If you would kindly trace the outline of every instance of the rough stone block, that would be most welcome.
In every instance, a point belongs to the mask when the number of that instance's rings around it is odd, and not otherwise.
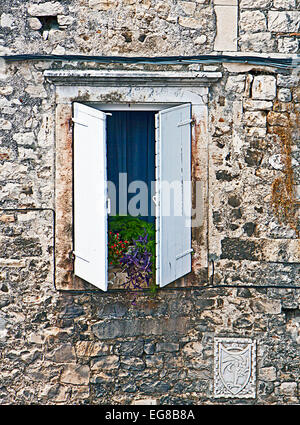
[[[298,40],[291,37],[282,37],[284,38],[279,38],[278,43],[278,49],[279,53],[297,53],[299,48],[299,42]]]
[[[111,355],[113,356],[107,356],[93,359],[91,362],[91,371],[99,371],[115,369],[119,367],[119,357],[115,355]]]
[[[252,10],[250,11],[242,11],[240,15],[239,26],[240,24],[240,30],[246,32],[261,32],[266,31],[267,27],[266,22],[266,18],[263,12],[262,12],[258,10]]]
[[[76,361],[75,351],[73,346],[69,343],[68,344],[64,344],[57,348],[52,352],[46,354],[45,358],[50,361],[52,361],[56,363],[72,363]]]
[[[243,102],[243,106],[245,110],[252,111],[267,110],[271,110],[273,105],[274,104],[270,101],[263,101],[257,100],[247,99]]]
[[[284,382],[280,385],[279,389],[281,394],[287,396],[296,396],[297,388],[297,383],[295,382]]]
[[[240,3],[240,8],[243,9],[258,9],[267,8],[271,5],[271,1],[273,0],[254,0],[256,1],[250,0],[241,0]]]
[[[3,130],[11,130],[12,128],[12,123],[9,121],[3,118],[1,118],[0,121],[0,128]]]
[[[89,7],[96,10],[103,11],[107,11],[112,8],[115,7],[115,3],[117,3],[113,0],[89,0]]]
[[[119,347],[117,347],[117,353],[126,356],[139,356],[143,354],[144,345],[144,341],[131,341],[133,342],[128,342],[120,343]]]
[[[88,365],[75,365],[71,364],[67,366],[66,366],[63,371],[60,380],[63,383],[77,385],[89,385],[90,370]]]
[[[171,333],[178,334],[185,333],[188,325],[188,317],[179,317],[166,318],[156,319],[158,318],[146,319],[142,318],[129,320],[111,320],[108,322],[101,322],[93,325],[92,330],[96,337],[100,339],[113,339],[119,337],[127,337],[145,335],[163,335]]]
[[[264,100],[273,100],[276,96],[276,79],[274,76],[266,75],[255,76],[254,79],[252,89],[252,97],[253,99]]]
[[[266,115],[265,111],[246,111],[244,117],[244,121],[247,126],[252,127],[260,127],[264,128],[266,125]]]
[[[280,32],[289,33],[298,32],[300,25],[300,11],[268,11],[268,27],[269,31],[276,32]]]
[[[252,308],[255,313],[262,313],[275,315],[281,313],[281,304],[280,300],[265,300],[261,299],[263,300],[254,300],[251,304]]]
[[[111,348],[109,345],[96,341],[78,341],[76,345],[76,353],[78,357],[98,357],[98,356],[111,354]]]
[[[57,17],[57,21],[60,26],[67,26],[71,25],[74,21],[74,18],[71,16],[62,15],[58,15]]]
[[[239,75],[229,76],[228,78],[225,87],[227,92],[232,92],[232,94],[241,94],[244,92],[245,88],[245,86],[246,76],[242,74],[237,74]]]
[[[14,215],[10,214],[2,214],[0,217],[0,222],[5,223],[10,223],[15,222],[15,218]],[[1,158],[1,153],[0,155],[0,160]]]
[[[287,88],[282,88],[278,90],[278,99],[282,102],[289,102],[293,99],[292,98],[291,90]]]
[[[243,260],[258,261],[260,256],[259,248],[259,244],[252,240],[244,240],[237,238],[224,238],[221,242],[222,251],[220,259]]]
[[[247,51],[256,52],[273,52],[275,48],[275,42],[272,38],[272,34],[269,32],[247,33],[241,35],[239,40],[239,44],[243,52]]]
[[[260,369],[259,372],[259,379],[265,381],[272,381],[270,382],[276,381],[276,368],[272,366],[270,367],[265,367]]]
[[[179,1],[179,4],[180,6],[187,15],[193,15],[195,11],[196,7],[196,3],[184,1]]]
[[[200,19],[198,19],[190,17],[182,17],[180,16],[178,21],[179,25],[180,25],[187,28],[196,29],[201,29],[203,25]]]
[[[282,74],[278,74],[277,81],[277,85],[280,87],[297,87],[299,83],[299,77],[296,75],[298,74],[288,74],[286,75]]]
[[[12,28],[14,25],[14,19],[13,15],[3,13],[1,16],[0,22],[0,26],[4,28]]]
[[[13,93],[14,90],[12,86],[1,86],[0,89],[0,95],[7,96]]]
[[[156,347],[156,351],[159,352],[172,352],[179,351],[179,344],[166,342],[164,343],[157,343]]]
[[[42,255],[42,248],[40,242],[37,238],[27,238],[17,237],[11,240],[9,239],[5,242],[4,239],[0,245],[0,258],[6,258],[15,259],[25,257],[39,256]]]
[[[270,111],[267,116],[267,121],[269,125],[274,126],[281,126],[285,127],[288,126],[289,122],[289,117],[287,113],[282,113],[278,112]]]
[[[135,357],[121,356],[120,359],[120,364],[123,369],[125,369],[133,371],[140,371],[144,370],[146,366],[145,365],[144,361],[140,358],[139,357]]]
[[[34,18],[29,18],[28,21],[29,27],[33,30],[40,30],[42,28],[42,24],[38,18],[36,17],[32,17]]]
[[[289,9],[293,9],[297,10],[297,0],[273,0],[273,8],[280,9],[288,10]]]
[[[199,357],[199,355],[201,355],[203,351],[203,345],[199,342],[195,341],[197,342],[192,342],[188,343],[184,346],[183,351],[186,355],[190,356],[194,356]]]
[[[28,13],[32,16],[38,17],[39,16],[55,16],[61,14],[63,14],[64,10],[64,9],[63,5],[58,2],[44,2],[46,3],[36,4],[31,4],[28,8]]]
[[[280,9],[286,9],[284,10],[291,9],[296,9],[296,0],[273,0],[273,8]]]

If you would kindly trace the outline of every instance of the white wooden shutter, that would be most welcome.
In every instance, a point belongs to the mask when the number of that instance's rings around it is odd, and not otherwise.
[[[74,103],[74,145],[73,149],[74,155],[74,246],[75,264],[74,269],[75,275],[103,290],[107,291],[107,187],[106,164],[106,114],[95,109],[79,103]]]
[[[156,282],[162,287],[185,275],[191,271],[191,151],[191,104],[186,104],[160,111],[156,116],[156,234]],[[176,192],[174,203],[174,196],[170,196],[170,184]]]

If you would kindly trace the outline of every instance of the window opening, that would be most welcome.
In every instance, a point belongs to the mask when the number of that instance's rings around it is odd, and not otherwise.
[[[135,110],[114,110],[111,115],[107,116],[107,168],[109,208],[110,212],[108,218],[108,281],[114,287],[118,286],[136,289],[155,285],[155,206],[153,201],[155,177],[155,111]]]

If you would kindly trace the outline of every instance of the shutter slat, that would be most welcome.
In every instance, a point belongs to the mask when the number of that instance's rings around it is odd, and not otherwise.
[[[74,250],[75,260],[74,269],[75,275],[103,290],[107,291],[107,188],[106,165],[106,115],[102,112],[82,104],[74,103],[74,226]]]
[[[191,272],[191,189],[190,185],[191,177],[191,108],[189,104],[163,110],[157,114],[156,151],[156,172],[158,205],[156,209],[156,243],[158,264],[157,269],[157,283],[162,287]]]

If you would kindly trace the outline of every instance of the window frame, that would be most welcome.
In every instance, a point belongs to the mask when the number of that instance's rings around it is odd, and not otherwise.
[[[197,167],[192,162],[192,181],[196,179],[202,181],[202,212],[204,219],[200,226],[192,231],[192,245],[195,253],[192,266],[192,276],[183,277],[171,285],[178,285],[192,286],[198,269],[208,269],[208,180],[209,172],[208,149],[209,143],[208,120],[208,87],[223,75],[217,72],[198,73],[192,72],[177,73],[173,72],[156,72],[130,71],[119,72],[95,71],[45,71],[44,75],[47,81],[55,84],[55,115],[56,119],[55,130],[55,208],[56,212],[55,229],[55,287],[59,290],[100,290],[75,277],[73,271],[73,219],[72,215],[73,193],[73,155],[72,106],[73,102],[126,105],[131,104],[139,105],[143,104],[175,104],[190,103],[194,122],[192,130],[192,160],[197,162]],[[196,168],[202,170],[201,175],[196,175]]]

